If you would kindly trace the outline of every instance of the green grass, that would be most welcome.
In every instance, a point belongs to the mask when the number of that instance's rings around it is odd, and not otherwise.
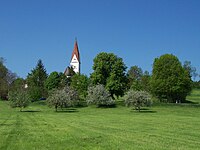
[[[190,95],[186,98],[193,102],[195,103],[199,103],[200,105],[200,89],[194,89],[191,94],[192,95]]]
[[[33,103],[30,107],[26,108],[24,112],[19,112],[18,109],[13,109],[8,106],[7,102],[0,101],[0,149],[19,150],[27,150],[38,149],[43,150],[78,149],[114,149],[112,150],[121,149],[150,149],[154,150],[158,149],[175,150],[185,150],[192,149],[190,150],[200,149],[200,106],[192,104],[169,104],[151,107],[151,108],[140,113],[134,111],[129,108],[119,106],[116,108],[102,108],[88,107],[72,109],[69,109],[63,112],[56,112],[48,107],[42,102]],[[199,93],[199,91],[194,91],[188,99],[192,97],[195,102],[199,102],[199,97],[194,95]]]

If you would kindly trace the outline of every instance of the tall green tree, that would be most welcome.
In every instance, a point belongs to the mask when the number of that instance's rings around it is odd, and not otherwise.
[[[4,64],[5,63],[5,59],[1,57],[0,58],[0,98],[5,99],[7,99],[8,92],[10,88],[10,87],[13,82],[17,77],[17,75],[9,70]]]
[[[91,80],[94,85],[101,84],[105,86],[108,91],[109,91],[113,98],[115,94],[117,97],[123,95],[126,88],[127,79],[125,73],[127,67],[125,65],[122,59],[118,57],[112,53],[108,53],[102,52],[103,53],[99,53],[94,59],[93,69],[94,71],[91,75]]]
[[[143,72],[141,68],[137,66],[133,66],[128,70],[128,74],[127,72],[129,79],[130,80],[141,80],[141,78],[143,74]]]
[[[56,88],[58,89],[59,88],[64,88],[67,84],[68,86],[67,79],[66,75],[65,75],[62,73],[61,72],[59,73],[55,71],[51,73],[50,74],[45,81],[45,88],[49,91]]]
[[[87,76],[82,74],[76,74],[71,77],[71,82],[70,87],[71,87],[77,91],[79,95],[79,97],[83,100],[85,99],[87,95],[87,91],[89,83],[89,80]]]
[[[6,78],[8,70],[5,66],[4,63],[4,59],[2,58],[0,58],[0,98],[5,99],[7,97],[8,87],[7,81]]]
[[[128,81],[129,88],[135,90],[137,90],[141,91],[139,90],[149,91],[150,89],[149,85],[150,77],[148,70],[147,72],[146,70],[143,74],[143,70],[140,67],[136,66],[132,66],[128,71],[127,73],[127,77],[129,82]]]
[[[150,92],[150,81],[151,77],[148,71],[145,71],[143,74],[143,76],[141,78],[142,90],[149,92]]]
[[[26,81],[22,78],[18,78],[16,79],[12,82],[10,86],[9,91],[16,91],[16,90],[25,88],[25,83]]]
[[[33,100],[36,100],[42,97],[45,97],[47,93],[46,92],[44,84],[46,79],[47,79],[48,75],[47,76],[46,70],[43,64],[41,59],[39,60],[38,61],[36,66],[32,71],[31,69],[31,73],[28,74],[27,79],[28,87],[30,95]]]
[[[184,66],[184,68],[188,73],[191,78],[192,78],[192,76],[194,81],[198,75],[197,70],[196,72],[196,67],[192,66],[191,61],[184,61],[183,68]]]
[[[54,88],[58,88],[61,81],[61,80],[60,76],[58,72],[55,71],[51,73],[50,74],[46,80],[45,81],[45,87],[48,91],[54,89]]]
[[[165,54],[154,60],[153,66],[153,70],[151,80],[150,82],[151,86],[152,93],[156,96],[161,100],[165,99],[169,102],[184,101],[188,93],[189,94],[191,90],[191,80],[187,72],[182,66],[180,62],[177,57],[171,54]]]
[[[141,90],[142,88],[141,80],[143,75],[143,72],[141,68],[137,66],[132,66],[128,71],[127,75],[129,83],[128,81],[128,83],[130,88],[136,90]]]

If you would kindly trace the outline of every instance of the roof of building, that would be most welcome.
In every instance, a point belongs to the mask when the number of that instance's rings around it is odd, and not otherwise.
[[[73,70],[73,68],[68,66],[65,70],[64,73],[66,76],[70,77],[74,75],[75,73]]]
[[[80,63],[80,56],[78,46],[77,40],[76,40],[74,45],[74,49],[72,53],[71,62],[72,60],[74,55],[76,55],[77,58]]]
[[[68,76],[70,75],[69,67],[67,67],[64,72],[65,75]]]

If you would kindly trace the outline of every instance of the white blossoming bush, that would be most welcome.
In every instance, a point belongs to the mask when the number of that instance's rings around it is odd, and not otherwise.
[[[22,109],[28,106],[30,102],[30,97],[28,93],[25,89],[20,89],[13,91],[9,91],[8,95],[8,99],[10,102],[10,106],[13,108],[19,107],[21,112],[22,110]]]
[[[136,111],[137,110],[140,111],[141,109],[141,107],[148,106],[152,105],[151,104],[151,100],[150,96],[151,97],[149,93],[145,91],[137,91],[131,90],[129,91],[125,94],[123,98],[125,102],[125,105],[128,107],[134,107]]]
[[[107,106],[111,106],[115,105],[115,101],[112,99],[110,94],[109,91],[106,90],[104,86],[99,84],[99,85],[92,86],[88,88],[87,104],[89,105],[93,105],[91,104],[98,106],[96,107]]]
[[[54,107],[56,112],[58,108],[63,108],[72,107],[79,103],[79,97],[77,92],[69,87],[65,87],[65,88],[61,90],[57,89],[53,90],[50,95],[47,99],[47,103],[50,107]]]

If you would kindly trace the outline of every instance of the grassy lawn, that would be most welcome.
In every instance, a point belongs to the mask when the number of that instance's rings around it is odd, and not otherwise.
[[[199,103],[200,105],[200,89],[194,89],[191,94],[191,95],[186,98],[193,102],[195,103]]]
[[[116,108],[100,108],[88,107],[73,109],[69,109],[63,112],[56,112],[45,105],[45,102],[40,102],[34,103],[23,112],[19,112],[18,109],[13,109],[8,106],[7,102],[0,101],[0,149],[18,150],[45,149],[59,150],[62,149],[108,149],[150,149],[154,150],[159,149],[189,150],[200,149],[200,106],[192,104],[167,104],[158,106],[154,106],[147,110],[140,113],[134,111],[129,108],[119,106]],[[195,91],[188,98],[195,102],[200,102],[200,98],[199,91]]]

